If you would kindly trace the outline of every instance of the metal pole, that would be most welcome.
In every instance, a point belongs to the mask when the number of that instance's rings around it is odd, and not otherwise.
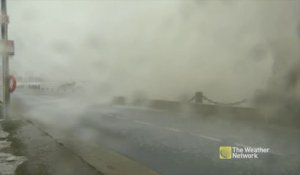
[[[2,58],[2,70],[3,88],[3,117],[4,119],[8,118],[9,105],[10,101],[9,84],[9,56],[7,55],[3,55]],[[8,33],[7,31],[8,27],[7,23],[2,23],[1,26],[1,39],[3,40],[7,40],[8,38]],[[1,14],[6,16],[7,14],[6,4],[6,0],[1,0]]]

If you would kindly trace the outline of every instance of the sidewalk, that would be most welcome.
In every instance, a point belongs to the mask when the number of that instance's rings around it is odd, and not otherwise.
[[[15,174],[18,175],[36,175],[34,174],[43,175],[81,175],[85,174],[90,175],[104,175],[98,171],[62,145],[58,143],[52,138],[29,122],[24,120],[10,120],[0,122],[6,132],[0,129],[0,138],[2,137],[7,140],[1,140],[0,145],[4,150],[0,155],[0,174],[11,175]]]

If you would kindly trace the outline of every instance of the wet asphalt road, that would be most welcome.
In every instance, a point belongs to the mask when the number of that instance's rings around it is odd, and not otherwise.
[[[248,125],[247,123],[220,120],[202,119],[197,118],[191,114],[179,114],[162,111],[131,107],[113,106],[93,103],[87,103],[87,101],[75,98],[68,98],[40,95],[26,95],[16,93],[14,96],[15,100],[21,101],[25,108],[26,114],[24,116],[42,123],[45,127],[67,137],[70,134],[82,137],[94,144],[101,144],[133,159],[164,175],[193,175],[226,174],[230,175],[245,174],[296,174],[299,172],[300,148],[299,129],[293,129],[281,128],[276,126]],[[246,146],[269,147],[272,153],[259,155],[259,159],[235,160],[219,160],[219,147],[224,145],[241,147]]]

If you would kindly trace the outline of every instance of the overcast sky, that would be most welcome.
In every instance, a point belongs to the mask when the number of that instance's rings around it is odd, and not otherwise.
[[[292,46],[292,53],[285,59],[292,60],[299,56],[299,38],[297,38],[297,26],[300,20],[299,16],[300,6],[299,1],[186,1],[147,0],[141,1],[136,0],[126,1],[68,0],[62,1],[39,0],[8,1],[8,13],[10,17],[9,32],[9,38],[16,41],[16,53],[11,64],[11,70],[17,74],[31,73],[59,80],[79,80],[90,81],[96,92],[114,95],[129,95],[137,91],[143,91],[153,98],[161,98],[174,99],[183,95],[191,95],[196,91],[202,91],[211,98],[227,101],[232,101],[251,97],[256,90],[265,88],[272,73],[272,67],[279,47],[277,43],[287,43]]]

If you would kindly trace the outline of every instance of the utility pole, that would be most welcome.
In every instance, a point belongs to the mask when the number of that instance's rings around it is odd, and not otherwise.
[[[9,56],[14,55],[14,42],[10,40],[8,40],[8,28],[9,18],[7,15],[7,7],[6,0],[1,0],[1,16],[0,20],[1,26],[1,35],[0,50],[0,54],[2,57],[2,76],[3,84],[2,82],[3,88],[3,97],[2,114],[2,118],[7,119],[8,117],[9,111],[10,95],[9,88],[10,84],[9,71]]]

